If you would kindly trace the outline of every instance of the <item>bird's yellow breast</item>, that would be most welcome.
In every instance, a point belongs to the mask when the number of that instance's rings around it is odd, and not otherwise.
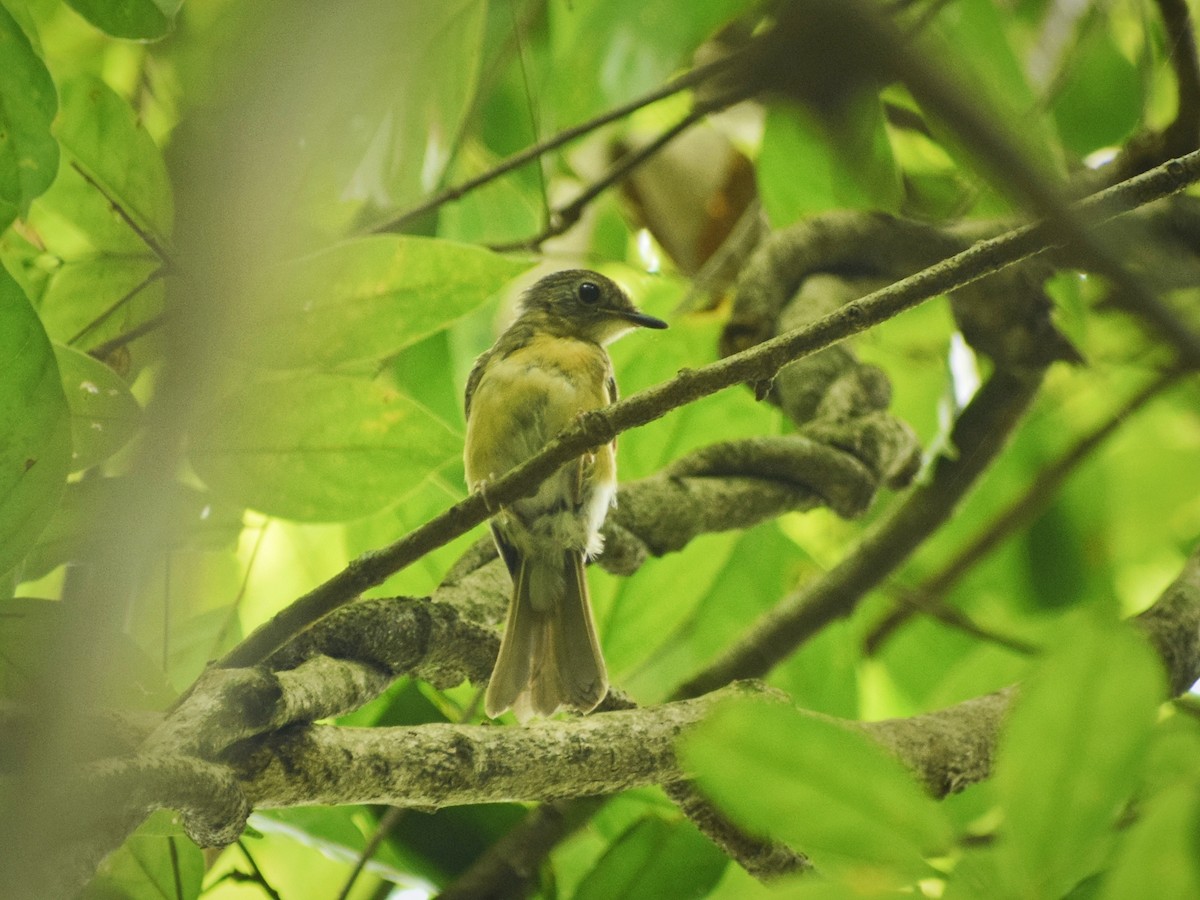
[[[612,367],[604,350],[594,343],[567,338],[539,335],[510,353],[490,360],[471,397],[464,462],[469,485],[501,474],[532,456],[583,412],[607,405],[611,400],[608,387]]]

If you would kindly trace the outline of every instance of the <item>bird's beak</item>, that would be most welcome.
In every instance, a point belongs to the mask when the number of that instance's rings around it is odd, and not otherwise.
[[[662,320],[644,313],[635,309],[631,310],[621,310],[617,311],[618,315],[628,321],[638,326],[656,329],[667,329],[669,324]]]

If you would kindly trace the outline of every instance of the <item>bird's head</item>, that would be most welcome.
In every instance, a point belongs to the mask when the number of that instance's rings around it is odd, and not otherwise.
[[[565,270],[543,277],[527,291],[523,299],[521,317],[534,322],[540,328],[561,336],[588,340],[602,345],[607,344],[636,327],[663,329],[668,327],[666,322],[638,310],[624,291],[609,278],[590,270]]]

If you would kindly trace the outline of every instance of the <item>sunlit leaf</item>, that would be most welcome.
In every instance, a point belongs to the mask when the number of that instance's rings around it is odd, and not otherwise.
[[[271,515],[304,521],[338,521],[362,517],[396,502],[442,466],[461,455],[461,436],[405,394],[364,380],[318,373],[248,380],[202,414],[191,439],[191,461],[200,475],[218,495]]]
[[[271,280],[271,295],[248,317],[239,350],[260,364],[282,368],[326,368],[349,362],[390,356],[425,338],[479,306],[508,281],[530,266],[527,261],[500,256],[478,247],[430,239],[395,236],[375,236],[347,242],[282,267]]]
[[[113,37],[132,39],[151,40],[164,37],[172,30],[174,17],[183,0],[121,0],[117,3],[110,0],[67,0],[70,6],[91,23]]]
[[[1076,626],[1024,684],[1017,704],[1010,716],[996,758],[995,791],[1004,809],[1003,844],[1006,878],[1022,895],[1060,896],[1097,866],[1105,838],[1136,784],[1163,688],[1161,665],[1143,639],[1121,625],[1102,626],[1081,615]]]
[[[79,166],[99,184],[99,189],[142,229],[160,243],[165,243],[173,228],[174,204],[170,181],[160,150],[139,122],[131,106],[101,80],[86,76],[78,76],[62,84],[62,112],[57,133],[63,146]]]
[[[783,705],[736,701],[718,707],[681,745],[682,756],[704,791],[737,821],[755,833],[783,840],[811,857],[819,869],[853,878],[866,877],[900,885],[930,873],[922,857],[943,853],[949,846],[949,826],[941,811],[897,761],[864,736],[828,720],[803,715]]]
[[[602,108],[620,103],[662,83],[706,37],[753,5],[745,0],[693,0],[684,8],[667,3],[646,4],[633,0],[617,0],[608,3],[559,5],[550,9],[554,41],[550,72],[559,73],[568,71],[596,73],[590,78],[556,77],[550,82],[555,94],[555,109],[572,117],[561,125],[573,124]]]
[[[0,4],[0,99],[0,202],[10,206],[21,216],[27,213],[30,202],[48,188],[57,174],[59,149],[49,127],[58,107],[56,91],[50,75],[22,28],[4,6]],[[0,229],[8,225],[0,218]]]
[[[0,266],[0,422],[5,423],[0,430],[0,574],[13,568],[34,544],[53,512],[69,469],[71,449],[70,416],[52,346],[26,297],[5,270]]]
[[[102,461],[128,442],[141,420],[141,409],[124,382],[112,369],[88,355],[62,345],[56,345],[54,349],[71,417],[72,447],[72,469],[78,471]]]
[[[901,197],[901,186],[879,103],[874,101],[857,104],[838,132],[818,126],[811,116],[797,108],[774,105],[768,112],[757,171],[760,196],[771,223],[776,227],[786,226],[808,215],[839,208],[898,210]]]

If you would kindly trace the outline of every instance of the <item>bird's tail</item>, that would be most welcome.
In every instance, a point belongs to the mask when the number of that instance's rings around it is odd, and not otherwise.
[[[587,713],[594,709],[606,695],[608,687],[606,670],[595,631],[581,551],[564,551],[561,557],[532,557],[521,560],[499,654],[486,692],[485,708],[488,715],[494,717],[511,707],[520,721],[525,721],[535,715],[549,716],[565,706]]]

